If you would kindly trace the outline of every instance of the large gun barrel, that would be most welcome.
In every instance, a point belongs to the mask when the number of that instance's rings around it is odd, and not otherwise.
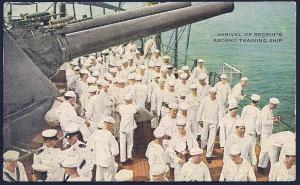
[[[164,3],[156,5],[133,9],[132,10],[124,11],[97,17],[88,21],[86,21],[70,25],[65,27],[63,30],[59,31],[59,33],[65,33],[65,34],[84,30],[93,28],[110,24],[129,20],[138,18],[146,16],[160,13],[168,11],[185,7],[189,6],[192,4],[189,2],[172,2],[168,3]]]
[[[216,16],[233,11],[234,7],[233,2],[210,2],[208,3],[203,3],[188,7],[148,16],[126,21],[82,31],[65,35],[64,37],[60,37],[59,42],[60,46],[62,48],[62,56],[65,61],[84,55],[126,42],[161,32],[167,31],[179,27]]]

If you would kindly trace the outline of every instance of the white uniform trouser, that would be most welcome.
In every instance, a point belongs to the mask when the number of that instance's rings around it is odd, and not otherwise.
[[[259,158],[258,167],[265,168],[266,168],[269,160],[268,150],[267,141],[266,141],[268,137],[262,137],[260,143],[261,141],[261,150],[259,156]]]
[[[251,138],[252,146],[252,151],[257,151],[255,150],[256,146],[257,138],[255,134],[253,134],[245,133]],[[257,164],[257,160],[256,155],[253,155],[254,159],[252,160],[256,163],[254,164]]]
[[[270,160],[271,166],[275,163],[279,161],[279,150],[280,148],[276,146],[268,146],[268,153]]]
[[[127,153],[127,158],[132,158],[133,141],[133,136],[134,130],[129,131],[128,133],[124,133],[120,132],[120,162],[125,162],[126,160],[126,155]]]
[[[115,165],[112,165],[108,167],[102,167],[98,165],[97,164],[96,177],[96,181],[115,181],[115,173],[116,175]]]
[[[202,133],[201,138],[201,147],[202,149],[206,147],[204,146],[207,146],[206,157],[211,157],[212,155],[214,144],[216,136],[217,128],[217,124],[213,124],[204,122],[203,125]]]
[[[174,181],[182,181],[183,177],[182,179],[181,168],[183,167],[178,164],[173,165],[175,166],[174,169]]]

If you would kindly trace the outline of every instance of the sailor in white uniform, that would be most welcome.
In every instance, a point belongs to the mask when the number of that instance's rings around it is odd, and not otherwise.
[[[175,93],[178,95],[176,96],[180,96],[183,93],[187,95],[189,92],[189,88],[190,84],[187,80],[188,76],[186,73],[184,73],[180,75],[180,79],[178,79],[176,84],[175,85]]]
[[[248,81],[248,78],[247,77],[243,77],[239,80],[241,81],[235,85],[232,89],[231,94],[229,96],[228,100],[228,104],[238,104],[241,99],[242,101],[245,95],[243,92],[243,89],[246,85]]]
[[[118,112],[119,112],[121,116],[120,129],[120,162],[126,162],[126,160],[132,160],[132,156],[133,142],[134,129],[137,128],[136,122],[135,120],[136,114],[138,110],[135,104],[132,103],[132,98],[131,94],[125,94],[124,97],[124,103],[119,106],[118,108]]]
[[[240,116],[236,113],[238,112],[238,108],[237,105],[229,105],[228,110],[229,108],[229,112],[221,119],[220,124],[220,133],[219,131],[220,146],[221,148],[225,146],[226,141],[230,135],[234,133],[235,131],[235,124],[238,119],[240,119]]]
[[[156,163],[158,164],[154,164],[152,170],[152,179],[150,179],[150,181],[154,181],[159,182],[169,181],[167,177],[165,176],[167,176],[168,166],[164,164],[162,164]]]
[[[90,76],[87,80],[87,82],[88,86],[83,90],[82,94],[79,99],[81,104],[81,107],[83,111],[86,111],[86,107],[88,100],[89,99],[91,95],[90,93],[91,87],[95,87],[96,85],[96,78],[92,76]]]
[[[56,148],[55,146],[57,142],[58,139],[56,135],[57,135],[57,131],[54,129],[47,129],[42,132],[42,134],[44,142],[43,146],[37,150],[34,154],[33,159],[33,163],[36,164],[40,164],[45,165],[49,167],[49,170],[47,176],[48,176],[47,181],[57,181],[61,179],[62,179],[62,175],[63,169],[59,166],[58,162],[61,155],[61,151],[60,148]]]
[[[191,149],[190,152],[191,158],[190,156],[189,161],[184,164],[181,170],[182,177],[182,181],[196,181],[200,182],[207,181],[211,181],[211,177],[209,169],[207,165],[201,160],[203,152],[203,150],[198,147],[195,147]]]
[[[223,165],[219,181],[256,181],[256,177],[253,169],[250,163],[246,160],[241,157],[241,149],[238,145],[234,144],[235,145],[230,146],[229,150],[230,160],[224,161],[224,165]]]
[[[285,159],[282,161],[277,162],[273,165],[271,167],[269,175],[269,181],[295,181],[296,179],[296,150],[295,145],[287,150],[286,149],[285,155]]]
[[[81,159],[77,156],[69,156],[65,158],[64,158],[60,164],[64,168],[65,172],[63,175],[63,181],[66,182],[77,182],[86,181],[90,181],[92,180],[85,176],[80,174],[78,170],[79,167],[81,163]]]
[[[264,173],[263,171],[267,166],[269,159],[268,153],[267,150],[268,150],[267,139],[272,133],[273,129],[273,124],[279,121],[280,120],[278,117],[274,117],[273,114],[273,110],[278,107],[276,106],[280,103],[278,99],[276,98],[270,98],[269,100],[269,104],[266,105],[261,111],[261,139],[260,143],[261,149],[259,156],[258,168],[259,172]]]
[[[178,109],[178,104],[174,103],[172,103],[168,105],[169,109],[169,113],[162,117],[162,118],[159,124],[159,127],[162,127],[165,131],[169,133],[168,135],[171,136],[174,134],[177,129],[176,124],[177,115]]]
[[[17,161],[19,157],[19,152],[12,150],[7,150],[3,155],[3,181],[8,182],[17,182],[28,181],[25,170],[24,166],[21,162]]]
[[[199,147],[199,146],[195,137],[189,132],[185,129],[186,125],[186,120],[181,118],[182,119],[177,119],[177,132],[173,135],[169,144],[170,144],[169,150],[170,154],[172,160],[174,160],[174,181],[180,181],[182,180],[181,169],[185,162],[186,163],[188,159],[189,151],[194,147]]]
[[[87,80],[89,75],[89,71],[85,69],[81,69],[79,73],[80,73],[80,80],[79,78],[76,82],[75,89],[75,91],[79,98],[80,96],[81,98],[82,92],[83,94],[84,89],[88,87]]]
[[[147,96],[147,86],[142,83],[142,76],[138,74],[137,75],[136,73],[135,78],[136,83],[134,84],[135,92],[135,96],[136,96],[135,98],[136,102],[135,102],[139,110],[143,108],[145,108]]]
[[[157,164],[167,166],[167,162],[165,158],[165,152],[162,143],[163,140],[165,135],[165,130],[161,127],[157,127],[154,131],[153,133],[155,137],[155,139],[149,143],[146,151],[145,155],[148,159],[149,168],[149,172],[150,180],[153,179],[152,170],[153,172],[153,167]],[[167,167],[165,172],[168,172],[169,170]]]
[[[210,162],[210,158],[212,155],[212,153],[216,136],[218,126],[223,116],[223,107],[221,103],[216,97],[217,90],[214,86],[209,89],[209,96],[206,97],[202,102],[199,107],[199,109],[197,113],[197,121],[200,122],[200,126],[203,127],[203,131],[201,137],[201,148],[204,149],[207,145],[206,159],[207,157],[208,162]]]
[[[73,68],[74,73],[67,79],[67,89],[70,90],[74,91],[76,87],[76,83],[80,78],[80,73],[79,75],[80,68],[77,66]]]
[[[205,73],[200,73],[202,74],[198,75],[198,82],[196,83],[197,85],[197,94],[199,101],[201,101],[208,96],[208,91],[210,88],[210,87],[206,81],[208,77],[207,76]]]
[[[215,86],[217,89],[217,97],[222,103],[224,111],[226,107],[228,102],[228,96],[229,96],[231,92],[231,88],[228,82],[227,83],[228,76],[225,74],[221,74],[220,77],[221,81],[217,82],[215,85]]]
[[[92,171],[94,163],[92,157],[91,151],[87,148],[85,143],[84,142],[83,143],[81,138],[82,136],[79,129],[80,126],[76,124],[69,124],[66,129],[66,133],[65,137],[67,138],[67,144],[66,149],[62,151],[62,157],[66,157],[73,156],[79,157],[81,161],[78,171],[84,176],[91,180],[92,176]]]
[[[257,106],[259,99],[260,101],[260,96],[256,94],[252,94],[251,97],[251,103],[250,105],[246,105],[242,110],[241,117],[245,122],[245,131],[247,136],[248,134],[251,138],[252,142],[252,147],[255,149],[257,141],[257,139],[261,134],[261,128],[260,130],[261,124],[261,112],[259,108]],[[255,157],[256,159],[256,154]]]
[[[203,66],[204,62],[204,60],[200,58],[197,60],[197,67],[195,67],[192,73],[192,78],[196,80],[198,79],[199,75],[204,73],[205,74],[207,75],[207,71],[205,67]],[[208,80],[205,82],[208,83]]]
[[[47,181],[47,172],[51,169],[47,166],[42,164],[36,163],[34,164],[32,164],[32,178],[31,178],[33,182],[42,182]]]
[[[158,81],[158,87],[153,93],[151,97],[151,110],[154,116],[155,116],[151,121],[151,126],[152,128],[156,128],[158,125],[161,115],[161,111],[164,100],[166,98],[167,94],[167,92],[165,86],[165,81],[163,78],[159,78]]]
[[[98,126],[99,130],[92,134],[88,142],[87,143],[88,148],[92,151],[93,157],[93,161],[95,162],[96,166],[96,181],[115,181],[115,177],[117,169],[116,170],[117,166],[115,160],[115,156],[119,154],[119,148],[118,144],[116,140],[112,134],[115,121],[112,117],[108,116],[106,116],[102,119],[101,124],[99,121]]]
[[[77,115],[77,114],[74,107],[73,107],[76,103],[76,96],[74,92],[72,91],[67,91],[64,96],[65,100],[60,106],[58,109],[58,115],[60,123],[61,128],[64,134],[65,134],[65,127],[66,127],[68,123],[72,122],[80,125],[80,130],[83,136],[83,140],[86,141],[90,135],[91,134],[88,128],[90,125],[90,123],[84,119],[78,116]]]

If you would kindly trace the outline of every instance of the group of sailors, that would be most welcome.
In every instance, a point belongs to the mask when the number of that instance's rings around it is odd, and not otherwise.
[[[143,52],[138,50],[136,44],[132,41],[126,45],[122,44],[84,57],[77,58],[65,64],[67,84],[67,91],[64,95],[64,102],[57,108],[56,115],[63,133],[63,137],[59,139],[57,130],[49,129],[42,132],[44,142],[43,146],[34,153],[31,181],[91,181],[93,177],[93,169],[96,165],[95,181],[118,181],[132,179],[132,170],[122,170],[118,172],[117,155],[121,164],[129,163],[133,160],[132,153],[134,147],[133,136],[138,123],[151,118],[151,125],[155,139],[149,143],[145,154],[149,164],[149,175],[151,181],[211,181],[211,172],[204,159],[209,163],[212,163],[214,144],[218,134],[220,141],[220,147],[223,154],[223,166],[219,181],[256,181],[255,171],[265,174],[269,160],[272,165],[269,174],[269,181],[294,181],[296,177],[295,164],[295,134],[289,131],[285,131],[273,134],[273,125],[279,121],[280,117],[272,115],[280,102],[277,98],[270,98],[268,104],[261,109],[257,106],[261,97],[257,94],[250,95],[251,103],[243,108],[240,117],[238,113],[238,104],[245,97],[243,90],[247,84],[249,78],[243,77],[232,89],[227,81],[227,74],[221,74],[219,82],[210,87],[204,59],[198,59],[196,67],[191,71],[189,66],[183,66],[176,71],[171,64],[170,57],[166,55],[161,56],[152,37],[146,44]],[[10,150],[4,153],[3,177],[5,181],[28,181],[24,167],[18,160],[20,154],[16,151]],[[258,160],[255,151],[257,142],[261,149]],[[62,140],[62,148],[57,148],[57,143]]]

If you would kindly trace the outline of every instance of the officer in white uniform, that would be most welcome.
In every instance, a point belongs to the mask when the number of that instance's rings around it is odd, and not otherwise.
[[[268,151],[267,153],[268,147],[266,140],[272,134],[273,128],[273,124],[279,121],[280,120],[278,117],[274,117],[272,112],[277,106],[280,103],[278,99],[276,98],[270,98],[269,100],[269,104],[266,105],[261,111],[261,140],[260,142],[261,150],[259,155],[258,170],[261,173],[265,173],[263,172],[267,165],[269,160]]]
[[[132,103],[132,98],[131,94],[125,94],[124,97],[124,103],[119,106],[118,108],[118,112],[119,112],[121,116],[120,129],[120,162],[126,162],[126,159],[131,160],[132,156],[134,129],[137,128],[136,122],[135,119],[137,111],[138,111],[136,105]]]
[[[221,81],[217,82],[214,87],[218,88],[217,89],[217,98],[221,101],[223,105],[223,106],[224,111],[227,105],[228,100],[228,96],[229,96],[231,92],[231,88],[228,82],[227,83],[228,76],[225,74],[221,74],[220,77]]]
[[[37,182],[42,182],[47,181],[47,172],[51,169],[47,166],[42,164],[36,163],[37,164],[32,164],[32,177],[32,181]]]
[[[221,148],[225,146],[226,141],[230,135],[234,133],[235,131],[235,124],[238,119],[241,119],[239,115],[237,114],[238,110],[238,109],[237,105],[229,105],[228,110],[229,108],[229,112],[221,119],[220,124],[220,133],[219,131],[220,146]]]
[[[173,135],[169,144],[170,145],[169,149],[171,159],[175,161],[174,168],[174,181],[180,181],[182,180],[181,169],[184,163],[186,163],[188,159],[189,151],[194,147],[199,147],[199,146],[195,137],[189,132],[185,129],[186,125],[186,120],[181,118],[182,119],[177,119],[177,132]]]
[[[245,131],[247,136],[248,134],[251,138],[252,142],[252,147],[255,149],[257,141],[257,138],[260,137],[261,133],[260,134],[261,130],[260,128],[261,126],[261,112],[259,108],[257,106],[259,99],[260,101],[260,96],[256,94],[252,94],[251,97],[251,104],[244,107],[241,114],[241,118],[245,121]]]
[[[277,162],[273,165],[271,167],[269,175],[269,181],[295,181],[296,179],[296,151],[295,144],[294,146],[285,151],[285,160]]]
[[[90,135],[90,132],[88,128],[90,125],[91,124],[84,119],[78,116],[75,110],[74,106],[76,103],[76,96],[74,92],[72,91],[67,91],[64,96],[65,100],[60,106],[58,109],[58,115],[61,128],[64,134],[65,134],[65,128],[70,122],[75,123],[81,126],[80,129],[81,132],[83,136],[83,140],[86,141]]]
[[[17,182],[28,181],[25,170],[24,166],[21,162],[17,161],[19,157],[19,152],[12,150],[7,150],[3,155],[3,181],[8,182]]]
[[[198,147],[195,147],[191,149],[190,152],[191,157],[190,157],[189,161],[184,164],[181,170],[182,177],[182,181],[196,181],[200,182],[207,181],[211,181],[211,177],[209,169],[207,165],[201,160],[203,152],[203,150]]]
[[[115,121],[112,117],[108,116],[105,116],[102,120],[102,121],[98,123],[98,128],[99,128],[96,132],[92,134],[88,142],[87,143],[88,148],[92,151],[93,157],[93,161],[95,162],[97,170],[96,171],[96,181],[115,181],[115,177],[117,169],[116,170],[117,166],[115,160],[115,156],[119,154],[119,148],[118,144],[116,140],[112,134]]]
[[[66,149],[62,151],[62,156],[66,158],[66,157],[73,156],[78,157],[81,161],[78,171],[84,176],[91,180],[92,176],[92,171],[94,163],[92,157],[91,151],[86,147],[86,145],[81,139],[82,136],[80,132],[80,126],[76,124],[71,124],[71,123],[67,126],[66,130],[66,134],[65,136],[67,139],[67,144]]]
[[[77,182],[86,181],[90,181],[92,180],[83,175],[82,176],[78,170],[78,169],[81,163],[81,161],[80,157],[76,156],[69,156],[65,158],[64,158],[60,164],[64,168],[65,172],[63,175],[63,181],[66,182]]]
[[[231,94],[229,96],[228,100],[228,104],[238,104],[240,100],[243,100],[244,96],[245,96],[243,92],[243,88],[246,86],[248,79],[247,77],[243,77],[239,80],[241,81],[235,85],[232,89]]]
[[[157,127],[154,131],[153,133],[155,137],[155,140],[151,141],[148,145],[145,155],[148,159],[149,167],[149,172],[150,180],[153,179],[152,175],[153,167],[157,164],[163,165],[166,166],[167,164],[167,162],[165,158],[165,152],[162,143],[163,140],[165,135],[165,130],[161,127]],[[167,167],[165,172],[168,172],[169,170]]]
[[[59,166],[58,162],[61,155],[61,151],[60,148],[56,148],[55,146],[57,143],[58,138],[57,137],[57,131],[54,129],[47,129],[42,132],[42,134],[44,142],[43,146],[37,150],[34,154],[33,159],[33,163],[36,164],[40,164],[48,166],[49,168],[47,181],[57,181],[61,179],[62,179],[62,175],[63,169]]]
[[[214,86],[209,89],[209,96],[204,99],[200,105],[199,108],[197,115],[197,121],[201,122],[200,123],[200,126],[203,126],[203,131],[201,137],[201,148],[204,149],[207,145],[206,159],[207,157],[208,162],[210,162],[210,158],[212,155],[212,153],[216,136],[217,130],[219,123],[223,116],[223,107],[221,103],[216,97],[217,90]]]
[[[230,156],[230,160],[224,161],[224,165],[223,165],[219,181],[256,181],[256,177],[253,169],[251,165],[248,161],[243,159],[241,156],[241,149],[238,145],[234,144],[235,145],[230,146],[229,151]]]

